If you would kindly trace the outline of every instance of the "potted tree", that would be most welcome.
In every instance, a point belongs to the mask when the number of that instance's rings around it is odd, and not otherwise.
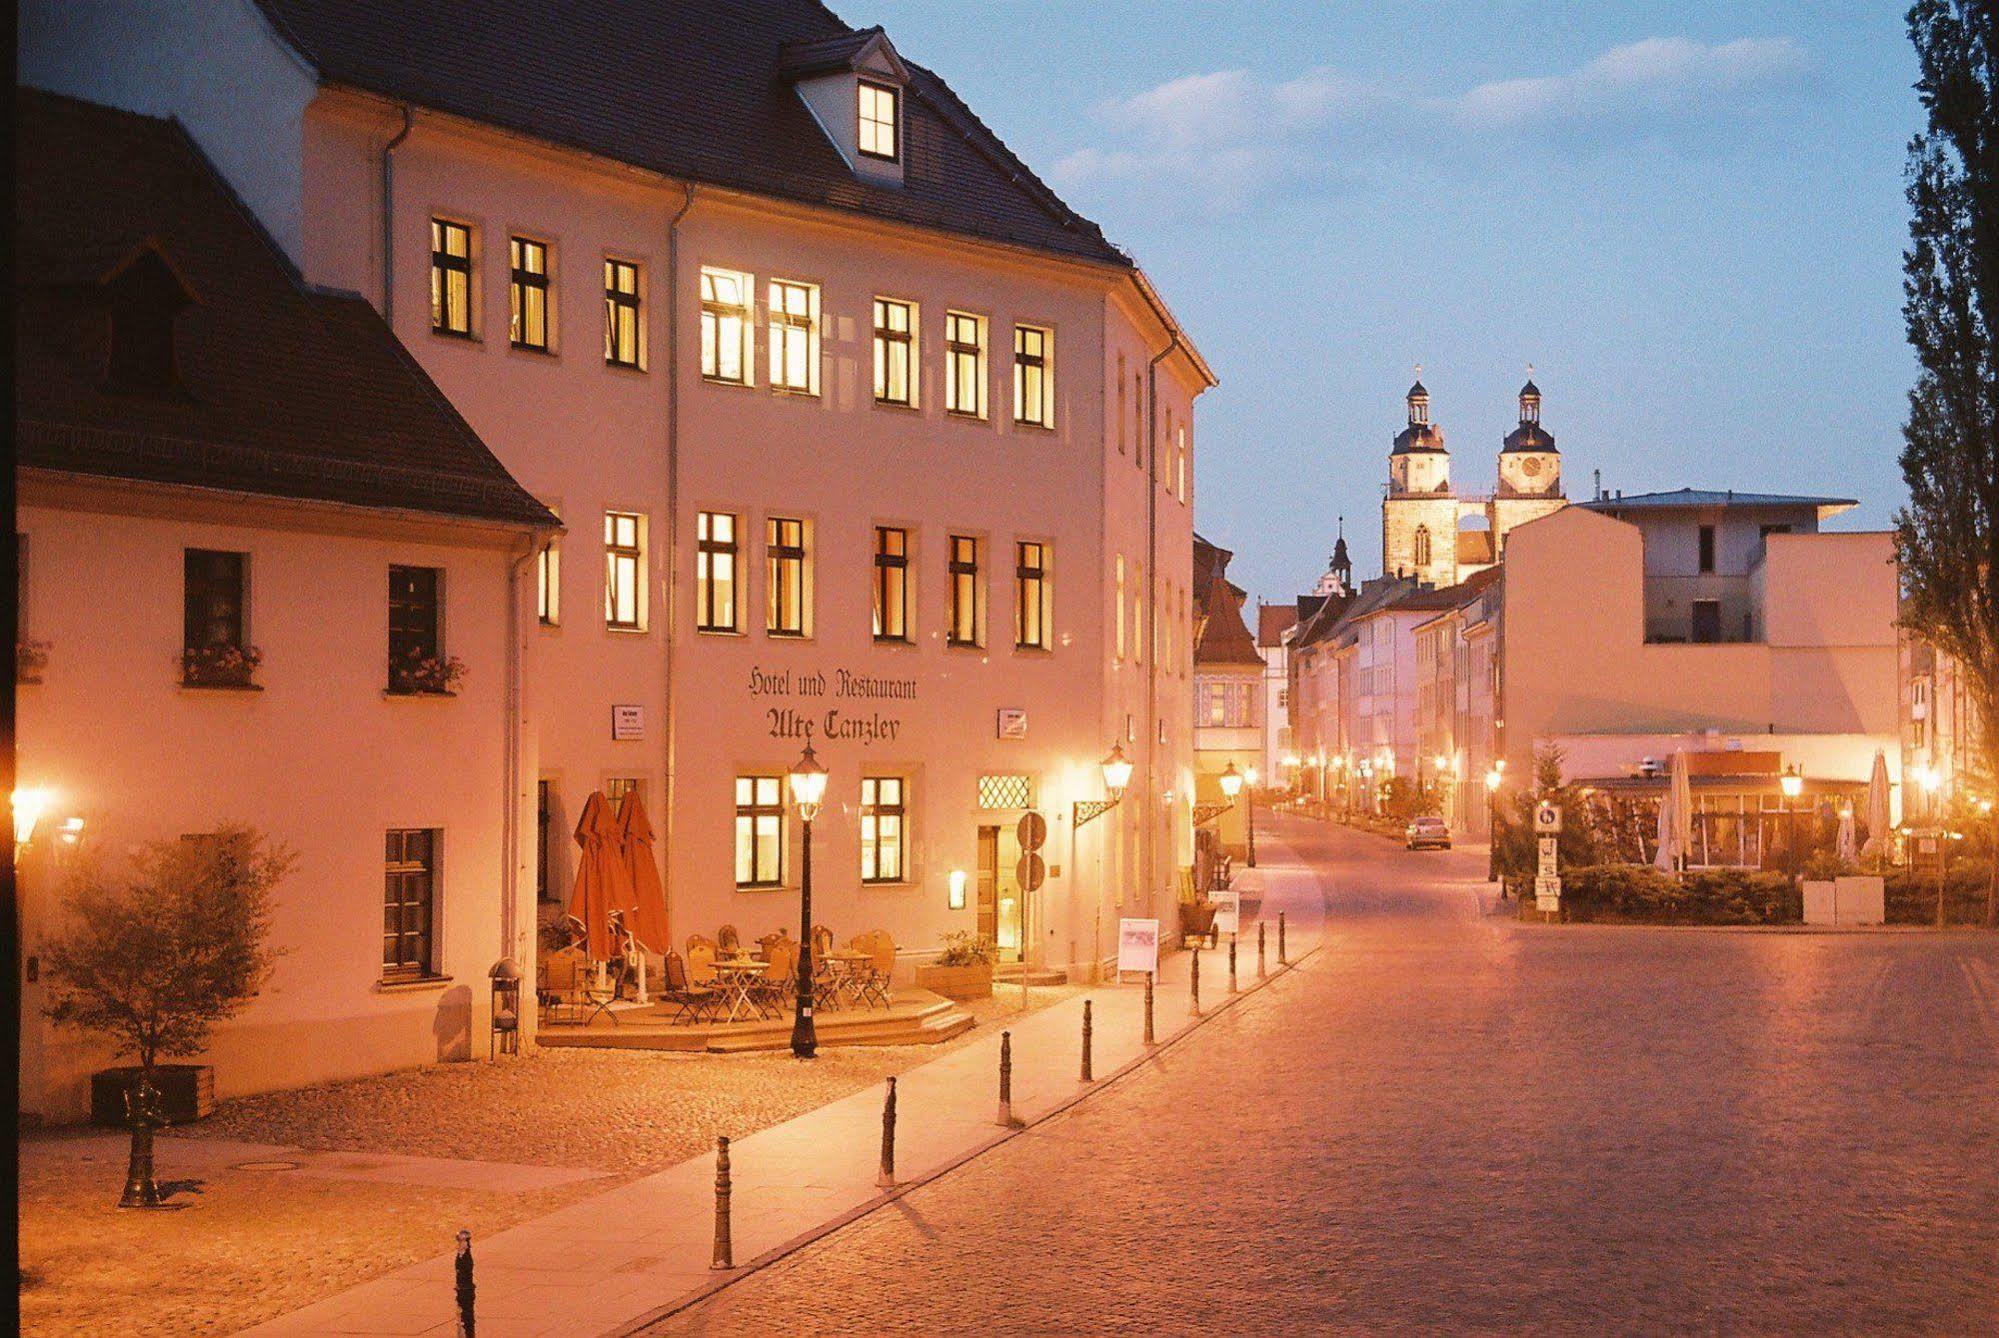
[[[943,948],[934,964],[919,966],[916,973],[917,986],[955,1000],[990,997],[997,950],[992,939],[965,930],[945,935]]]
[[[152,1130],[160,1124],[199,1118],[213,1107],[213,1069],[204,1065],[161,1063],[200,1055],[215,1023],[239,1012],[265,983],[278,952],[266,946],[272,915],[272,890],[290,869],[294,857],[247,828],[233,827],[197,837],[148,843],[134,855],[130,877],[112,878],[90,859],[78,866],[66,888],[67,921],[43,951],[49,982],[48,1016],[60,1023],[96,1032],[138,1063],[102,1071],[93,1077],[93,1115],[101,1122],[126,1123],[133,1133],[130,1172],[122,1207],[160,1207],[151,1167]]]

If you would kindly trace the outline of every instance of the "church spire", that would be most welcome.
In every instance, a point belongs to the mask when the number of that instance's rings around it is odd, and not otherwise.
[[[1527,369],[1529,378],[1519,392],[1520,425],[1536,425],[1540,422],[1541,400],[1541,393],[1532,379],[1533,367],[1530,363]]]
[[[1420,380],[1422,366],[1419,362],[1415,368],[1416,379],[1407,394],[1408,424],[1413,427],[1427,427],[1430,422],[1430,400],[1428,392]]]

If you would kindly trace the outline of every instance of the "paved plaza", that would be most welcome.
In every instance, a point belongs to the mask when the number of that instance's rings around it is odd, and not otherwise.
[[[1991,1332],[1999,1328],[1999,940],[1988,934],[1767,932],[1524,926],[1494,914],[1480,851],[1411,855],[1377,837],[1281,818],[1264,849],[1266,867],[1303,859],[1318,871],[1329,918],[1326,947],[1301,968],[1091,1100],[653,1328],[655,1334],[728,1334],[776,1323],[794,1333],[1437,1331]]]

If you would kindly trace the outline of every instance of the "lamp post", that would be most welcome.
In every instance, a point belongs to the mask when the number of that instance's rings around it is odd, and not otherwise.
[[[802,821],[801,910],[800,950],[796,970],[796,996],[794,1026],[791,1041],[792,1052],[797,1059],[813,1059],[816,1055],[816,1033],[813,1016],[812,911],[812,866],[811,862],[812,828],[827,784],[828,774],[818,762],[809,742],[799,761],[790,771],[787,778],[791,794]]]
[[[1218,783],[1228,803],[1232,806],[1243,789],[1243,776],[1237,770],[1233,762],[1230,762],[1218,779]]]
[[[1485,785],[1488,797],[1488,882],[1498,882],[1497,847],[1497,793],[1503,780],[1500,762],[1496,762],[1485,774]],[[1506,889],[1502,884],[1500,896],[1503,901],[1506,897]]]
[[[1254,790],[1260,779],[1259,769],[1252,764],[1244,771],[1247,832],[1247,853],[1246,864],[1253,869],[1257,865],[1256,854],[1254,816]]]
[[[1792,880],[1795,885],[1799,880],[1801,872],[1801,853],[1798,846],[1795,800],[1803,793],[1804,779],[1794,764],[1786,768],[1780,779],[1780,788],[1785,801],[1785,809],[1787,817],[1787,840],[1790,847],[1790,859]]]

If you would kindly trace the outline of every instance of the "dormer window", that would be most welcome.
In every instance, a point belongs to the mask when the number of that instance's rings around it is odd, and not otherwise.
[[[858,83],[858,151],[865,156],[893,162],[899,160],[899,91],[893,87],[861,79]]]
[[[147,248],[104,281],[104,296],[109,318],[106,379],[112,389],[145,394],[165,394],[175,390],[178,383],[174,328],[177,315],[193,301],[190,293],[158,251]]]

